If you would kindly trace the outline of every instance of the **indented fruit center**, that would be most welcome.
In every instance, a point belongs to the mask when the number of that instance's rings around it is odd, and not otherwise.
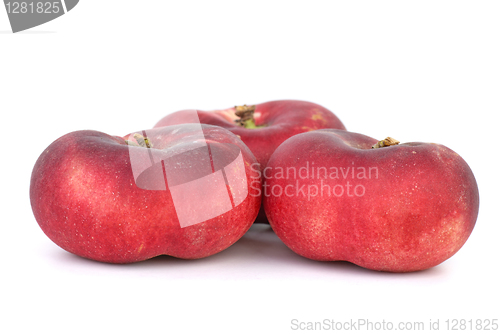
[[[385,147],[389,146],[398,145],[400,142],[397,140],[391,137],[388,137],[378,142],[374,145],[372,147],[373,149]]]
[[[133,137],[135,140],[135,142],[130,140],[126,140],[127,145],[137,146],[142,147],[148,148],[152,148],[153,146],[152,144],[148,138],[140,134],[134,132]]]
[[[255,105],[250,106],[245,105],[241,106],[235,106],[235,115],[239,118],[235,120],[235,123],[240,126],[249,129],[253,129],[265,127],[265,125],[260,125],[258,127],[255,123],[254,114],[256,107]]]

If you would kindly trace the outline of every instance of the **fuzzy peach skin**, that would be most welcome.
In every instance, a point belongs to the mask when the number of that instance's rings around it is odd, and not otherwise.
[[[252,122],[242,124],[237,122],[239,118],[235,113],[237,107],[210,111],[197,111],[200,123],[220,126],[229,130],[240,137],[254,154],[261,168],[265,168],[270,156],[279,145],[287,139],[294,135],[310,131],[329,128],[346,130],[344,125],[334,113],[320,105],[306,101],[294,100],[279,100],[256,104]],[[159,127],[168,125],[181,124],[191,121],[189,110],[183,110],[168,115],[161,119],[154,127]],[[255,223],[269,223],[262,207]]]
[[[314,260],[325,261],[348,261],[371,270],[394,272],[409,272],[423,270],[438,265],[456,253],[464,244],[473,230],[478,215],[479,201],[478,188],[473,173],[465,161],[456,153],[443,145],[417,142],[372,149],[377,140],[360,134],[339,130],[319,130],[294,136],[283,143],[272,155],[264,172],[264,207],[272,228],[282,241],[297,254]]]
[[[98,131],[76,131],[68,134],[56,140],[45,149],[35,164],[31,177],[30,196],[34,216],[44,233],[54,242],[67,251],[85,258],[112,263],[128,263],[140,261],[164,254],[185,259],[193,259],[206,257],[224,250],[241,238],[255,220],[261,203],[261,197],[247,196],[243,202],[224,214],[197,224],[181,228],[169,189],[162,191],[145,190],[137,187],[131,167],[129,145],[124,137],[111,136]],[[225,143],[235,145],[241,150],[247,179],[239,182],[247,182],[248,188],[251,182],[261,182],[250,167],[257,160],[244,143],[232,133],[219,127],[203,125],[203,133],[207,141],[220,147],[220,155],[225,154]],[[154,149],[167,151],[190,144],[186,131],[173,140],[162,138],[163,127],[146,131],[156,139]],[[190,173],[198,161],[196,156],[186,152],[177,163],[183,175]],[[134,150],[147,150],[147,147],[133,147]],[[207,199],[218,195],[207,193]]]
[[[198,116],[201,123],[220,126],[229,130],[239,136],[254,154],[260,164],[265,167],[269,158],[274,151],[283,141],[296,134],[325,128],[346,129],[341,121],[329,110],[317,104],[309,102],[296,100],[278,100],[255,105],[254,118],[255,128],[247,128],[243,125],[239,125],[235,122],[238,118],[235,114],[236,109],[232,108],[210,111],[198,111]],[[179,111],[166,116],[157,123],[155,127],[185,123],[186,111]]]

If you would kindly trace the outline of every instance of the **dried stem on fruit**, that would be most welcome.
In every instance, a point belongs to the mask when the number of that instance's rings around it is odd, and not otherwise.
[[[236,124],[242,127],[249,129],[253,129],[262,127],[264,126],[257,126],[255,123],[254,114],[256,107],[255,105],[247,106],[248,105],[244,105],[242,106],[235,106],[235,115],[240,118],[236,120],[235,119]]]
[[[371,147],[375,149],[378,148],[386,147],[390,146],[397,145],[400,143],[399,141],[391,137],[388,137],[378,142],[374,145]]]
[[[136,142],[128,140],[126,140],[127,145],[137,146],[139,147],[152,148],[153,146],[152,144],[147,137],[145,137],[137,133],[134,133],[133,136],[136,141]]]

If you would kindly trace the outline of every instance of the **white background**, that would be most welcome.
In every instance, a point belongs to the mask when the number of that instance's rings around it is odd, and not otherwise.
[[[206,333],[291,333],[291,320],[308,321],[367,319],[371,321],[423,321],[428,330],[428,321],[440,319],[440,331],[445,332],[447,319],[500,319],[498,281],[499,230],[498,126],[500,103],[500,3],[496,1],[248,1],[95,1],[82,0],[69,14],[23,33],[12,34],[5,10],[0,6],[0,105],[2,130],[0,255],[2,268],[0,278],[0,333]],[[466,244],[455,256],[431,270],[407,274],[376,273],[347,263],[319,263],[296,256],[266,227],[253,228],[234,246],[210,258],[188,262],[164,256],[133,265],[111,265],[86,260],[65,252],[47,238],[34,220],[29,201],[29,180],[33,166],[40,153],[56,138],[74,130],[93,129],[116,135],[151,127],[167,113],[190,108],[209,110],[243,104],[252,104],[279,99],[301,99],[318,103],[335,112],[349,130],[381,139],[391,135],[403,142],[414,141],[438,142],[452,148],[468,162],[479,184],[481,206],[476,227]]]

